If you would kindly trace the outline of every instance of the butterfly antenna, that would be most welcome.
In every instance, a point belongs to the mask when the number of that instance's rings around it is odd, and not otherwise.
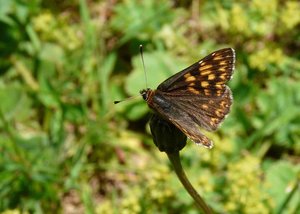
[[[140,44],[139,48],[142,62],[143,66],[144,73],[146,85],[146,88],[148,88],[147,77],[145,67],[143,55],[143,46],[141,45]],[[132,96],[127,98],[123,100],[120,100],[114,101],[114,104],[117,104],[124,101],[134,99],[138,97],[138,95],[134,96]]]
[[[148,88],[148,85],[146,72],[144,60],[143,53],[143,45],[140,45],[139,48],[142,62],[143,66],[144,74],[145,78],[146,88]]]
[[[138,95],[134,95],[136,96],[132,96],[125,99],[124,100],[120,100],[114,101],[114,104],[117,104],[121,102],[134,99],[140,96]]]

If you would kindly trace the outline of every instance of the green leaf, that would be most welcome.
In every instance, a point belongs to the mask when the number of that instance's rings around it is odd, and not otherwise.
[[[295,209],[299,202],[300,193],[299,191],[290,198],[288,203],[285,202],[289,196],[294,185],[299,185],[299,181],[297,176],[299,176],[300,170],[299,166],[294,166],[287,162],[283,161],[278,161],[280,162],[275,163],[268,168],[266,174],[267,183],[268,183],[270,187],[267,191],[271,194],[275,201],[275,213],[282,209],[282,204],[287,204],[287,207],[285,207],[285,210],[295,210]]]
[[[46,61],[53,63],[57,65],[59,65],[63,64],[65,58],[65,54],[64,51],[59,45],[51,43],[43,43],[42,47],[41,45],[40,59]]]
[[[30,109],[30,101],[24,92],[22,88],[18,86],[17,86],[12,85],[4,87],[0,87],[0,110],[4,116],[8,119],[15,117],[19,120],[22,120],[25,116],[25,118],[29,117]]]
[[[125,1],[119,4],[114,7],[114,11],[116,15],[113,18],[111,22],[111,27],[116,31],[122,32],[124,35],[118,43],[122,44],[133,38],[137,38],[145,40],[151,38],[162,28],[164,24],[171,21],[175,15],[176,11],[172,11],[170,2],[165,0],[159,1],[160,2],[151,0],[147,1],[138,1],[134,0],[132,1]]]

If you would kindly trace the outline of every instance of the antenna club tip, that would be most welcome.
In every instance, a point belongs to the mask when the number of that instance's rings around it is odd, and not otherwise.
[[[144,46],[141,44],[138,46],[141,48]]]
[[[122,101],[114,101],[114,104],[117,104],[121,102]]]

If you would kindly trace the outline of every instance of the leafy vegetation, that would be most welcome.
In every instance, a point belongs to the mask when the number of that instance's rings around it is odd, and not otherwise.
[[[208,134],[215,141],[215,146],[211,151],[190,143],[181,151],[182,162],[189,178],[207,202],[216,212],[235,213],[296,213],[300,208],[300,192],[299,188],[300,172],[300,29],[299,1],[288,0],[250,1],[185,1],[155,0],[143,1],[134,0],[114,1],[39,1],[8,0],[0,2],[0,164],[0,212],[5,213],[141,213],[197,213],[196,207],[175,176],[165,154],[160,152],[153,143],[149,130],[149,110],[142,99],[133,99],[114,106],[113,101],[137,95],[140,89],[145,88],[145,80],[138,49],[139,44],[143,44],[145,49],[145,61],[149,88],[154,88],[166,78],[215,50],[224,47],[234,47],[237,55],[236,70],[230,84],[234,97],[233,109],[218,132]]]

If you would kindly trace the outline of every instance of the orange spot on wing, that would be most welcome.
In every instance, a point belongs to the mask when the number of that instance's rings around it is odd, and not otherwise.
[[[220,61],[219,64],[220,66],[229,64],[224,60],[222,61]]]
[[[212,95],[211,94],[211,91],[208,89],[204,89],[204,94],[208,96]]]
[[[209,83],[207,81],[203,81],[202,83],[201,81],[201,86],[205,88],[205,87],[209,86]]]
[[[219,72],[226,72],[226,68],[225,67],[221,67],[217,70],[219,70]]]
[[[207,104],[202,104],[201,107],[206,110],[209,108]]]
[[[202,71],[201,74],[201,76],[205,76],[211,74],[213,72],[210,70],[205,70],[207,71]]]
[[[219,123],[219,119],[217,118],[211,118],[210,120],[210,124],[213,126]]]
[[[188,82],[192,82],[196,80],[196,77],[192,76],[190,76],[186,78],[185,81]]]
[[[199,91],[192,87],[187,87],[188,90],[194,94],[200,94],[200,91]]]
[[[186,73],[184,76],[184,78],[188,78],[192,75],[190,73]]]
[[[224,58],[222,56],[218,55],[217,55],[212,59],[215,60],[222,60]]]
[[[218,77],[222,80],[226,80],[226,76],[227,75],[223,74]]]
[[[215,77],[215,74],[212,74],[208,75],[208,80],[212,80],[215,79],[216,75]]]
[[[208,69],[211,69],[213,66],[209,64],[208,65],[204,65],[204,66],[201,65],[199,69],[201,71]]]
[[[224,115],[222,111],[220,110],[216,110],[215,112],[218,117],[222,117]]]

